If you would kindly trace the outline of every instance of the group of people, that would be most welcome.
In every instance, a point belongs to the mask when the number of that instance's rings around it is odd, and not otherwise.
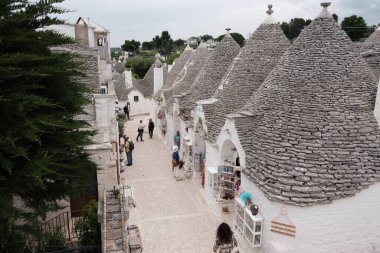
[[[140,120],[137,131],[138,133],[137,137],[136,138],[137,143],[139,140],[137,139],[141,138],[140,139],[143,143],[143,136],[144,130],[146,125],[143,122],[143,120]],[[152,119],[149,119],[148,128],[150,138],[153,138],[153,133],[155,126],[154,121],[153,123]]]

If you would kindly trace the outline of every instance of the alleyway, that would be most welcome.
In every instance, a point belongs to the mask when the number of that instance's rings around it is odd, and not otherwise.
[[[212,248],[214,241],[216,228],[222,220],[222,216],[208,206],[204,199],[192,180],[176,181],[173,177],[171,171],[171,157],[169,149],[165,147],[160,138],[156,135],[150,140],[147,130],[144,134],[144,142],[136,142],[138,120],[143,119],[146,124],[149,118],[140,117],[126,123],[126,134],[135,142],[135,148],[133,152],[133,165],[128,167],[126,171],[122,175],[122,180],[124,185],[128,184],[133,186],[137,207],[131,207],[129,224],[134,224],[139,226],[143,240],[144,253],[201,253],[212,252]]]

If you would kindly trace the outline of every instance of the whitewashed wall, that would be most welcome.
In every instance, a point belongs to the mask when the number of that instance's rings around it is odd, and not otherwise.
[[[309,207],[298,207],[290,206],[268,200],[260,189],[244,176],[242,176],[242,187],[253,194],[253,202],[259,206],[259,212],[264,217],[263,245],[265,252],[298,253],[324,253],[329,252],[333,253],[337,252],[352,253],[375,253],[380,252],[380,202],[378,198],[380,195],[380,183],[371,186],[367,189],[363,190],[352,197],[336,200],[331,204],[320,205]],[[270,222],[279,215],[282,207],[286,207],[289,217],[296,227],[296,238],[270,232]]]
[[[154,101],[150,98],[145,98],[141,92],[136,89],[133,89],[128,95],[128,100],[130,103],[131,110],[130,112],[130,116],[145,114],[150,114],[151,112],[151,108],[155,107],[154,106]],[[138,96],[139,100],[140,101],[136,102],[134,100],[134,96]]]

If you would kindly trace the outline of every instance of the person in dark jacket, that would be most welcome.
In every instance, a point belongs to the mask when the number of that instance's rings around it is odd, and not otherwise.
[[[153,131],[155,126],[153,121],[151,120],[153,119],[149,119],[148,127],[150,138],[154,137],[153,136]]]
[[[129,115],[130,109],[130,104],[128,101],[127,104],[124,106],[123,111],[124,109],[125,117],[129,120],[130,119]]]
[[[180,160],[178,150],[178,146],[173,146],[172,149],[172,170],[174,173],[174,177],[177,179],[175,180],[179,180],[179,162]]]

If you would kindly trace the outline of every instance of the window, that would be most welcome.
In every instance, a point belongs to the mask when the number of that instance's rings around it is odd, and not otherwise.
[[[102,85],[101,88],[101,94],[108,94],[107,86]]]
[[[139,101],[139,97],[138,96],[134,96],[134,102],[138,102]]]

